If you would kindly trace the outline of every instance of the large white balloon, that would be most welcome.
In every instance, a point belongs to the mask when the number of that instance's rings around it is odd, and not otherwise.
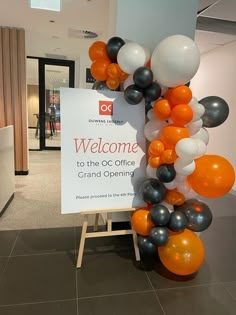
[[[199,148],[198,145],[194,139],[188,138],[184,138],[180,140],[179,140],[176,145],[175,150],[177,154],[181,159],[188,160],[192,161],[198,153]]]
[[[144,48],[138,44],[137,43],[129,42],[131,43],[127,43],[121,47],[118,53],[117,57],[117,61],[121,69],[125,72],[129,74],[133,74],[137,68],[141,67],[145,65],[146,58],[146,54]]]
[[[154,76],[158,83],[165,86],[172,87],[185,84],[191,80],[196,73],[198,69],[200,62],[200,55],[199,50],[194,41],[190,38],[183,35],[174,35],[166,38],[161,41],[156,47],[153,52],[151,59],[151,68],[153,72]]]
[[[200,130],[198,132],[191,136],[191,138],[195,139],[199,139],[201,140],[207,145],[209,141],[209,134],[206,128],[200,128]]]
[[[160,132],[167,123],[163,122],[164,121],[154,120],[149,120],[151,121],[147,122],[144,128],[144,134],[147,140],[151,142],[152,141],[158,139],[159,135]]]
[[[177,174],[181,175],[185,175],[186,176],[191,174],[195,169],[196,165],[195,166],[195,161],[190,162],[186,162],[186,161],[179,158],[177,158],[174,164],[174,168],[175,168]]]

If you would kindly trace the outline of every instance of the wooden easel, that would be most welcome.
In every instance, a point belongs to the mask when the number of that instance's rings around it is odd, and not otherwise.
[[[137,236],[136,232],[132,229],[116,230],[112,230],[112,213],[121,212],[131,212],[136,210],[136,208],[128,208],[126,209],[120,209],[98,210],[94,211],[84,210],[80,212],[84,217],[80,242],[77,263],[77,268],[81,268],[82,263],[85,241],[86,238],[91,238],[111,236],[118,235],[128,235],[132,234],[133,238],[134,249],[135,253],[136,261],[140,261],[140,256],[139,249],[137,243]],[[98,225],[99,215],[103,215],[105,214],[106,215],[107,225],[107,229],[108,230],[99,232],[97,231]],[[88,223],[89,215],[90,215],[95,213],[94,232],[87,232]]]

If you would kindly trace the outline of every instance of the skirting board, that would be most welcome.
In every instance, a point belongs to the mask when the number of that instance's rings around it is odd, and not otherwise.
[[[0,210],[0,218],[6,210],[10,204],[14,197],[14,193],[13,193],[3,208],[3,209]]]

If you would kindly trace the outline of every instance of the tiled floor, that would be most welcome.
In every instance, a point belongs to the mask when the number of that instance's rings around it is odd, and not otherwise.
[[[181,277],[175,276],[166,271],[160,264],[156,258],[155,262],[144,260],[140,263],[135,262],[131,238],[125,236],[112,238],[88,239],[82,267],[79,271],[75,268],[78,243],[80,236],[80,228],[67,228],[15,231],[0,231],[0,315],[7,315],[117,315],[164,315],[236,315],[236,235],[235,231],[236,217],[216,217],[209,229],[201,234],[206,250],[206,260],[199,272],[195,276]]]

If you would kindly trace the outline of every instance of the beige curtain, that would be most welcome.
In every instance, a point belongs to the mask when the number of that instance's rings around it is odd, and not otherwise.
[[[15,160],[15,169],[16,173],[27,173],[28,169],[27,135],[27,123],[26,100],[26,67],[25,44],[25,31],[22,29],[0,27],[0,128],[9,125],[14,125]]]

